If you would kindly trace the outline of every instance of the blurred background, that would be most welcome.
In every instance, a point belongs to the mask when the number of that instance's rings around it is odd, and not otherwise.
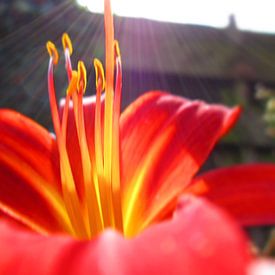
[[[275,24],[272,1],[265,0],[252,2],[246,1],[220,1],[214,0],[202,1],[198,0],[188,1],[173,0],[167,1],[132,1],[114,0],[114,12],[121,16],[115,16],[115,35],[120,43],[123,66],[123,108],[145,91],[159,89],[190,98],[226,104],[230,106],[239,105],[243,106],[243,114],[234,130],[218,144],[203,169],[218,167],[241,162],[274,161],[275,157],[274,129],[275,123],[275,102],[273,89],[275,89]],[[15,109],[34,119],[49,129],[52,129],[47,90],[47,75],[48,55],[44,45],[49,40],[53,40],[62,53],[61,37],[64,32],[68,32],[72,39],[75,50],[72,58],[74,67],[80,58],[84,61],[88,70],[88,94],[93,94],[95,90],[92,60],[96,57],[104,61],[104,28],[102,12],[102,1],[68,0],[0,0],[0,107]],[[67,82],[61,53],[61,60],[56,75],[56,84],[59,98],[66,93]],[[257,235],[258,241],[266,239],[266,235]]]
[[[264,95],[272,93],[271,89],[275,87],[275,34],[275,23],[268,14],[272,7],[265,5],[264,11],[259,10],[263,5],[240,6],[243,2],[220,2],[215,0],[203,1],[186,1],[170,0],[168,6],[161,6],[152,1],[131,1],[115,0],[113,4],[115,13],[125,15],[115,17],[115,36],[119,40],[122,54],[123,70],[123,108],[142,93],[154,89],[161,89],[193,99],[202,99],[209,102],[220,102],[232,106],[238,104],[243,106],[244,112],[236,127],[216,148],[204,169],[240,162],[273,161],[275,154],[273,138],[265,133],[272,132],[275,104],[269,104],[268,114],[264,114],[268,99],[258,100],[256,94]],[[0,107],[12,108],[32,117],[50,129],[51,123],[47,92],[47,73],[48,55],[45,49],[46,40],[53,40],[61,51],[61,37],[63,32],[68,32],[72,39],[75,50],[72,59],[75,66],[78,59],[82,59],[87,66],[89,83],[88,93],[94,94],[94,70],[92,64],[92,58],[97,57],[104,61],[104,28],[102,14],[98,13],[103,9],[103,1],[67,0],[0,0]],[[57,72],[56,84],[59,97],[65,94],[67,84],[62,59]],[[150,16],[155,20],[141,18]],[[238,15],[241,23],[239,28]],[[124,17],[129,15],[135,17]]]

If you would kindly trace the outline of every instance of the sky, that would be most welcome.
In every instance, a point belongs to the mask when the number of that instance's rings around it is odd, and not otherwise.
[[[217,27],[225,27],[228,23],[229,14],[234,14],[236,19],[237,25],[239,29],[261,32],[275,33],[275,0],[197,0],[140,0],[113,0],[112,3],[114,13],[121,16],[146,18],[169,22],[184,23],[207,25]],[[80,5],[85,6],[90,10],[94,12],[103,12],[103,0],[77,0]]]

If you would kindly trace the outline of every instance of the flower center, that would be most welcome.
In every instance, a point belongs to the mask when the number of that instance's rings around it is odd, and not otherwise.
[[[106,65],[106,82],[102,63],[98,59],[94,59],[94,64],[96,76],[96,97],[94,121],[94,137],[88,138],[86,132],[83,105],[83,96],[86,90],[86,69],[83,62],[79,60],[77,70],[72,69],[70,57],[73,52],[72,44],[68,34],[63,34],[62,41],[65,58],[65,63],[68,79],[68,86],[63,111],[60,117],[58,111],[54,81],[54,68],[58,63],[58,53],[54,44],[49,41],[46,46],[50,56],[48,74],[48,90],[54,129],[56,134],[56,140],[59,152],[61,182],[63,198],[68,217],[70,233],[79,238],[90,238],[96,235],[108,227],[116,229],[124,233],[121,204],[120,177],[120,148],[119,125],[121,94],[121,80],[122,76],[121,65],[121,60],[118,42],[114,40],[113,20],[109,1],[105,0]],[[72,103],[76,132],[79,148],[84,186],[83,199],[76,188],[79,184],[74,172],[75,168],[70,161],[67,145],[67,135],[69,134],[67,129],[70,103]],[[101,101],[103,90],[105,94],[105,100]],[[92,145],[88,140],[93,140]],[[114,84],[114,72],[116,75]],[[102,115],[104,106],[104,117]]]

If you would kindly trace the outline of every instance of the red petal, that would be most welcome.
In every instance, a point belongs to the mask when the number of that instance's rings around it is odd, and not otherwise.
[[[206,173],[195,179],[186,192],[206,197],[225,208],[231,213],[244,225],[260,225],[275,224],[275,165],[269,164],[251,164],[247,165],[242,165],[219,169]]]
[[[216,142],[234,123],[240,112],[239,108],[230,109],[220,105],[209,105],[201,101],[192,101],[175,96],[158,92],[150,92],[141,97],[128,107],[121,118],[122,185],[124,189],[123,201],[124,215],[126,219],[126,227],[132,224],[136,230],[139,226],[144,227],[155,219],[160,213],[165,214],[164,208],[182,191],[205,160]],[[136,224],[147,218],[144,224]],[[132,235],[132,229],[128,228]]]
[[[61,185],[59,181],[59,159],[55,141],[52,135],[45,129],[35,122],[19,113],[9,110],[2,109],[0,112],[0,135],[1,145],[10,150],[32,167],[42,177],[56,189],[61,190]]]
[[[119,234],[112,231],[106,231],[95,240],[88,242],[82,242],[64,237],[46,237],[17,231],[3,224],[0,225],[0,274],[37,274],[44,275],[49,274],[53,275],[62,274],[77,274],[81,275],[88,274],[100,275],[115,274],[164,274],[213,275],[243,275],[250,260],[247,251],[247,245],[240,230],[222,211],[202,200],[189,198],[182,200],[174,218],[170,221],[153,226],[134,239],[130,240],[123,239]],[[219,234],[216,233],[219,228]]]
[[[56,219],[56,217],[52,214],[50,204],[45,197],[43,187],[49,188],[58,194],[60,190],[58,156],[54,139],[45,129],[26,117],[13,111],[7,110],[0,110],[0,163],[0,208],[9,214],[32,227],[44,231],[53,231],[60,230],[60,226]]]

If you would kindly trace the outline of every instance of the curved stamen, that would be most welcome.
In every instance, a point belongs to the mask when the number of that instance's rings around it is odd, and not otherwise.
[[[113,196],[114,212],[115,222],[116,228],[123,232],[123,222],[121,204],[120,178],[120,137],[119,124],[120,114],[121,100],[122,78],[122,71],[120,51],[118,42],[114,41],[115,56],[116,76],[115,88],[114,103],[113,127],[113,133],[112,156],[112,192]]]
[[[73,52],[73,48],[71,40],[68,34],[69,33],[63,33],[62,38],[62,43],[64,51],[65,51],[67,48],[69,53],[71,56]]]
[[[85,66],[83,62],[84,61],[79,61],[78,64],[78,74],[77,89],[80,94],[84,95],[86,91],[87,79],[87,74]]]
[[[73,93],[72,89],[76,89],[76,87],[74,87],[76,80],[76,79],[72,82],[71,80],[73,76],[73,73],[71,63],[70,56],[73,52],[73,48],[70,37],[66,32],[62,36],[62,43],[64,52],[65,60],[65,66],[67,73],[68,80],[69,82],[70,92],[67,91],[66,96],[65,103],[62,115],[62,132],[66,145],[66,134],[67,128],[68,112],[70,100]]]
[[[78,74],[77,71],[72,71],[72,77],[66,92],[66,95],[73,96],[71,95],[77,91],[78,78]]]
[[[62,121],[61,125],[62,129],[62,135],[64,139],[65,144],[66,146],[67,130],[68,117],[69,109],[69,105],[71,97],[73,93],[76,93],[77,89],[77,73],[76,71],[72,71],[72,75],[71,80],[67,89],[66,93],[66,97],[62,115]]]
[[[101,205],[100,200],[99,189],[97,179],[93,178],[93,175],[95,170],[95,166],[92,162],[90,158],[86,135],[83,108],[83,94],[85,93],[86,85],[86,70],[83,62],[79,61],[78,65],[77,90],[78,91],[77,96],[77,106],[73,106],[76,109],[75,114],[77,114],[74,120],[78,121],[78,137],[79,141],[82,164],[84,180],[85,190],[85,200],[87,204],[90,226],[91,234],[94,235],[98,234],[103,228],[103,223],[101,211]]]
[[[56,101],[53,72],[54,68],[54,62],[58,63],[58,56],[56,48],[52,42],[48,42],[47,47],[50,57],[48,71],[48,88],[50,104],[52,116],[53,123],[56,135],[57,143],[59,152],[60,160],[61,178],[62,188],[64,199],[65,205],[69,215],[72,227],[73,227],[75,236],[86,238],[88,238],[88,232],[83,220],[83,216],[79,214],[83,213],[81,206],[76,190],[68,156],[62,133],[60,127],[60,120]]]
[[[73,48],[71,40],[68,34],[66,33],[65,32],[62,36],[62,42],[65,58],[65,66],[67,73],[68,79],[70,82],[72,75],[72,68],[70,56],[71,56],[73,52]]]
[[[94,130],[95,138],[95,158],[98,177],[102,178],[103,176],[103,147],[102,142],[101,111],[101,94],[104,89],[105,85],[104,69],[103,68],[102,64],[98,59],[94,59],[94,65],[96,77],[96,97],[95,118],[95,132]]]
[[[46,47],[50,57],[52,58],[54,66],[55,65],[57,65],[59,60],[59,57],[58,52],[54,44],[55,43],[53,43],[50,41],[48,41],[46,45]]]
[[[102,212],[104,224],[105,227],[109,227],[114,219],[112,210],[113,210],[111,190],[111,181],[108,182],[105,176],[104,171],[104,165],[102,137],[101,110],[102,106],[101,101],[101,93],[105,86],[105,80],[103,67],[101,62],[97,59],[95,59],[94,64],[96,76],[96,98],[95,121],[95,158],[97,171],[97,175],[99,183],[100,196],[102,205]]]

